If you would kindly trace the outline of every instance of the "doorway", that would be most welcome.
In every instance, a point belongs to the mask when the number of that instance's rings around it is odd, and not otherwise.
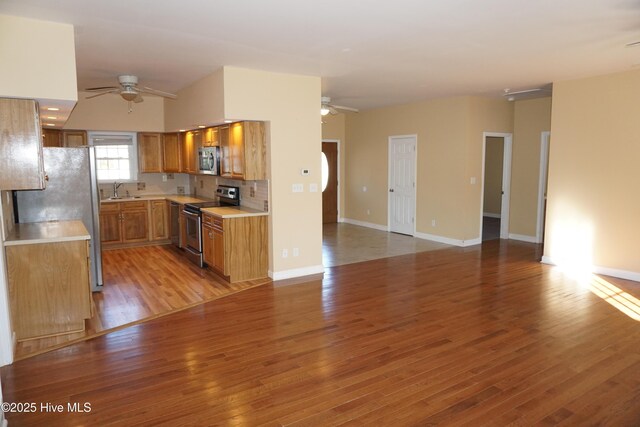
[[[339,141],[335,140],[323,140],[322,145],[322,197],[323,215],[322,213],[323,224],[338,222],[339,210],[339,178],[338,180],[339,169],[338,165]]]
[[[389,231],[402,234],[415,235],[416,178],[416,159],[417,135],[412,135],[389,137],[389,173],[388,213]]]
[[[497,239],[507,239],[509,235],[509,212],[511,169],[512,134],[504,133],[492,133],[484,132],[483,137],[482,174],[483,182],[481,194],[480,227],[480,236],[482,241]]]

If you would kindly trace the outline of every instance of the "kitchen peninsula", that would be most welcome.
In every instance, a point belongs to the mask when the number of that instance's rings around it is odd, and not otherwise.
[[[17,341],[83,331],[85,327],[84,320],[92,317],[92,305],[89,272],[89,233],[80,220],[16,224],[4,243],[8,268],[9,292],[12,319]]]

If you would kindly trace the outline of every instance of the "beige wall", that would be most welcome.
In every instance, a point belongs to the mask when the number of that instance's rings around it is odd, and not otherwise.
[[[74,30],[72,25],[49,22],[4,15],[0,15],[0,75],[0,96],[37,99],[65,100],[74,102],[77,98],[77,89],[75,55]]]
[[[457,97],[432,100],[366,111],[347,115],[346,126],[346,156],[345,191],[346,203],[345,218],[387,226],[388,138],[395,135],[417,135],[417,173],[416,230],[421,233],[463,242],[479,238],[480,218],[483,132],[512,132],[513,106],[506,101],[473,97]],[[472,177],[476,178],[476,184],[470,184]],[[432,226],[432,220],[436,221],[436,227]]]
[[[486,142],[485,159],[484,188],[484,194],[483,213],[497,215],[501,215],[502,189],[504,139],[496,137],[488,137]]]
[[[538,191],[541,142],[541,132],[549,131],[551,126],[551,97],[536,99],[515,101],[514,122],[514,132],[512,162],[511,195],[510,210],[510,233],[536,238]]]
[[[224,110],[224,73],[222,68],[184,88],[177,92],[177,99],[164,99],[165,107],[164,125],[167,132],[173,132],[182,129],[194,129],[201,125],[211,125],[223,123],[224,119],[243,119],[243,117],[225,117]]]
[[[270,268],[276,278],[322,272],[322,200],[320,192],[309,193],[309,183],[320,184],[321,123],[319,113],[319,102],[321,95],[320,78],[267,72],[230,67],[224,67],[224,110],[226,117],[241,118],[249,120],[263,120],[269,123],[268,167],[270,175],[270,193],[271,203],[270,228],[271,250]],[[304,184],[304,193],[293,193],[291,186],[296,183]],[[300,171],[305,168],[310,170],[310,175],[302,176]],[[282,258],[282,249],[288,249],[288,258]],[[299,256],[293,257],[293,248],[299,248]]]
[[[640,280],[640,258],[638,254],[638,237],[640,233],[640,200],[638,189],[640,176],[640,69],[627,72],[564,82],[554,82],[551,128],[547,220],[544,251],[546,260],[569,266],[587,268],[593,265],[635,274],[634,280]]]
[[[131,131],[164,132],[164,99],[156,96],[144,96],[144,102],[132,104],[133,111],[128,113],[128,103],[116,94],[109,94],[90,99],[85,99],[93,93],[80,91],[78,95],[78,101],[64,127],[66,129],[76,129],[110,131]]]
[[[334,116],[330,114],[322,118],[322,140],[336,140],[340,141],[339,146],[339,151],[338,155],[339,159],[339,207],[340,211],[338,220],[344,217],[345,207],[345,179],[344,181],[346,160],[345,157],[346,135],[346,118],[344,113],[340,113]],[[347,113],[351,115],[356,113]]]

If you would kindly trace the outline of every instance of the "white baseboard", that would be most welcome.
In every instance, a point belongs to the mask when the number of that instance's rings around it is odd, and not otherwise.
[[[640,282],[640,272],[629,271],[600,266],[593,265],[589,268],[591,273],[600,274],[633,281]],[[552,258],[547,256],[543,256],[541,260],[542,263],[552,265],[559,265],[557,261]]]
[[[482,239],[478,238],[469,240],[464,240],[454,239],[442,236],[434,235],[420,232],[416,232],[414,237],[418,238],[451,245],[455,246],[464,247],[480,244]]]
[[[532,243],[538,243],[536,236],[532,236],[524,235],[509,233],[508,238],[514,240],[515,240]]]
[[[501,214],[497,214],[485,212],[484,211],[483,216],[491,218],[501,218]]]
[[[315,266],[306,267],[274,272],[269,270],[268,274],[274,281],[287,279],[306,276],[324,273],[324,265],[317,265]]]
[[[388,231],[388,227],[382,225],[361,221],[348,218],[342,218],[343,222],[346,223],[354,225],[366,227],[371,228],[382,231]]]

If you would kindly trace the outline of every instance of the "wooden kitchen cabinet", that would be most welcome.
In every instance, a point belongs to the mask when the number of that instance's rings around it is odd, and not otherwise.
[[[203,145],[204,146],[218,146],[219,144],[218,133],[218,127],[211,127],[204,130]]]
[[[202,220],[202,248],[203,260],[205,264],[211,267],[214,267],[214,231],[211,222],[212,217],[208,215],[203,215]]]
[[[138,157],[139,171],[142,173],[160,173],[164,171],[163,156],[163,135],[160,133],[138,133]]]
[[[197,167],[197,160],[199,144],[201,140],[201,131],[188,131],[183,134],[182,147],[182,172],[187,173],[194,174],[198,172]]]
[[[100,211],[101,241],[104,247],[149,241],[149,206],[147,201],[128,201],[122,202],[102,203]]]
[[[87,132],[83,130],[62,130],[63,147],[75,147],[84,146],[88,145],[87,140]]]
[[[231,177],[232,172],[231,165],[231,158],[230,141],[229,137],[230,129],[228,125],[223,126],[219,126],[218,134],[220,150],[220,175],[224,177]]]
[[[221,162],[221,175],[232,179],[255,180],[262,180],[267,179],[266,168],[266,140],[264,126],[264,122],[256,122],[246,121],[234,123],[229,126],[229,137],[228,146],[225,153],[225,145],[220,144],[223,151]]]
[[[54,129],[42,128],[43,147],[63,147],[62,135],[62,131],[58,129]]]
[[[169,210],[167,202],[164,200],[153,200],[149,202],[150,208],[150,241],[156,241],[167,240],[170,238],[169,219]]]
[[[166,133],[163,137],[163,171],[170,173],[177,173],[181,172],[181,161],[182,157],[179,134],[177,133]]]
[[[203,212],[203,258],[208,267],[224,276],[231,282],[241,281],[267,277],[268,261],[268,249],[267,216],[258,216],[223,218]]]
[[[59,242],[12,245],[6,247],[6,254],[12,324],[18,340],[37,338],[84,331],[86,319],[92,318],[92,307],[89,271],[89,255],[88,240],[73,240]]]
[[[121,216],[119,207],[119,203],[103,203],[100,207],[100,212],[99,216],[100,224],[100,238],[103,245],[122,243],[122,229]]]
[[[0,98],[0,190],[20,190],[41,189],[45,188],[45,175],[43,159],[41,127],[37,102],[32,100]]]

